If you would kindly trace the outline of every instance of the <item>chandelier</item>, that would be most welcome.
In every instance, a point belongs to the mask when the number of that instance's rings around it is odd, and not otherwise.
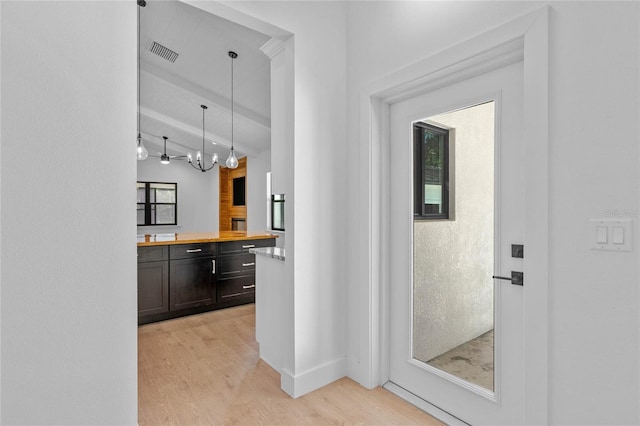
[[[212,169],[218,162],[218,156],[216,152],[212,156],[212,164],[207,167],[204,160],[205,152],[205,111],[208,107],[205,105],[201,105],[202,111],[202,126],[203,130],[202,145],[202,151],[198,151],[196,155],[196,161],[194,165],[191,153],[188,154],[188,163],[193,167],[198,170],[205,172]]]

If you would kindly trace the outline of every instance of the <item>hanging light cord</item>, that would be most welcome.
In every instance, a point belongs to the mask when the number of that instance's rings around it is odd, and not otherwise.
[[[237,53],[233,51],[229,51],[228,54],[231,59],[231,147],[230,151],[229,156],[226,161],[227,167],[234,169],[238,167],[238,161],[234,151],[234,86],[234,60],[238,57]]]
[[[140,20],[140,7],[144,7],[138,1],[137,16],[138,20],[137,43],[137,93],[137,108],[138,140],[138,144],[140,144],[141,133],[140,126]]]
[[[202,119],[203,138],[202,145],[202,160],[204,163],[205,145],[205,112],[206,106],[202,105],[202,114],[203,112]]]
[[[234,58],[232,55],[231,66],[231,138],[232,144],[231,149],[233,152],[234,136]]]

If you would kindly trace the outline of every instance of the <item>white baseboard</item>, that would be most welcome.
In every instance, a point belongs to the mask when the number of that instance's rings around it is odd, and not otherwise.
[[[284,367],[281,371],[281,388],[293,398],[297,398],[333,382],[347,375],[348,364],[346,358],[341,358],[326,363],[296,375],[293,374]]]

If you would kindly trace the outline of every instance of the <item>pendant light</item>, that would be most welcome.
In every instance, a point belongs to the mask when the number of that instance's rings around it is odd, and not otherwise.
[[[236,59],[238,55],[234,51],[229,51],[228,54],[231,59],[231,143],[232,143],[229,155],[226,161],[226,166],[229,168],[234,169],[238,167],[238,161],[234,151],[233,139],[234,131],[234,116],[233,112],[234,106],[234,101],[233,74],[233,65],[234,59]]]
[[[163,153],[161,157],[161,161],[160,162],[165,165],[170,163],[170,157],[167,155],[166,150],[166,144],[168,137],[164,136],[163,135],[164,143],[164,149]]]
[[[137,118],[137,128],[138,132],[137,137],[137,160],[145,160],[148,156],[148,152],[144,145],[142,141],[141,135],[140,124],[140,30],[140,8],[146,6],[145,0],[138,0],[137,5],[139,6],[137,11],[138,25],[138,29],[137,40],[138,44],[137,49],[138,49],[137,62]]]
[[[191,153],[188,154],[188,163],[193,167],[201,172],[205,172],[212,169],[218,162],[218,156],[215,152],[212,157],[212,163],[210,167],[206,167],[204,160],[205,148],[205,111],[208,107],[205,105],[201,105],[203,115],[202,122],[203,129],[202,146],[202,151],[198,151],[196,159],[196,165],[194,165]]]

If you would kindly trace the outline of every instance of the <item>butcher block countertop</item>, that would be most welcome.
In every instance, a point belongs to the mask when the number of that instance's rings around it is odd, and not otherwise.
[[[140,235],[137,236],[137,247],[159,245],[186,244],[197,243],[223,242],[277,238],[278,235],[265,232],[229,231],[222,231],[218,232],[201,232],[179,233],[164,233]]]

